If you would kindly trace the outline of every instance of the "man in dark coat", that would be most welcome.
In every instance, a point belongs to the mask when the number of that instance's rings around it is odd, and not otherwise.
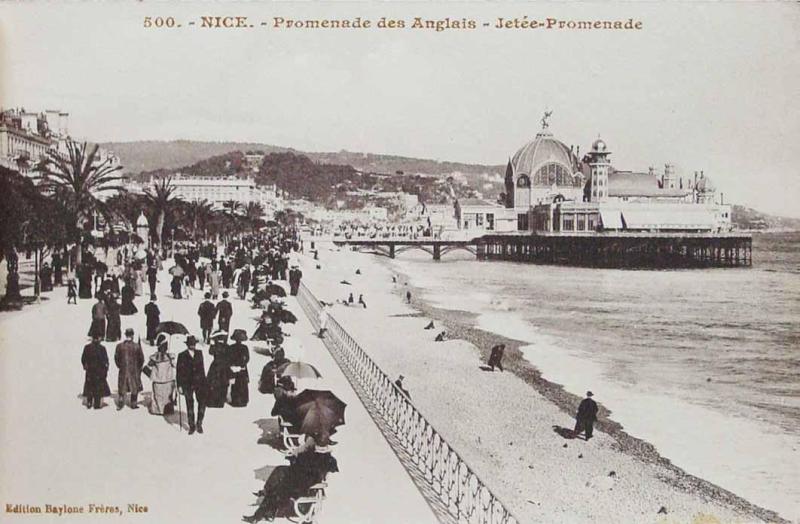
[[[190,435],[196,431],[202,434],[203,430],[202,424],[206,408],[206,393],[207,385],[202,353],[196,347],[197,339],[190,334],[186,339],[187,349],[178,355],[177,363],[176,376],[179,393],[185,397]],[[197,418],[195,423],[194,401],[196,397],[198,405]]]
[[[148,267],[147,272],[148,281],[150,289],[150,294],[155,296],[155,291],[157,280],[157,268],[154,264]]]
[[[503,371],[502,361],[504,353],[505,348],[505,344],[498,344],[491,349],[491,353],[487,363],[493,372],[496,366],[502,371]]]
[[[109,366],[109,362],[106,348],[100,343],[101,337],[98,333],[92,335],[92,342],[84,347],[81,359],[82,366],[85,371],[85,379],[83,391],[87,409],[93,408],[100,409],[102,397],[106,397],[112,395],[107,380],[107,374]]]
[[[139,392],[143,389],[141,378],[142,368],[144,364],[144,355],[140,344],[133,342],[134,330],[128,327],[125,332],[125,340],[116,346],[115,353],[115,363],[119,370],[118,375],[118,398],[117,409],[120,410],[124,407],[126,395],[130,395],[130,407],[133,409],[138,409],[137,397]]]
[[[233,312],[231,303],[226,299],[230,296],[226,290],[222,295],[222,300],[216,305],[216,310],[218,317],[218,322],[219,330],[229,332],[230,322]]]
[[[151,295],[149,303],[145,305],[144,310],[146,317],[146,324],[147,330],[146,337],[150,345],[153,345],[155,340],[157,327],[160,322],[160,311],[156,303],[156,295]]]
[[[576,416],[576,423],[573,434],[577,438],[581,432],[585,430],[586,440],[592,439],[593,426],[597,418],[598,407],[595,401],[591,398],[594,394],[590,391],[587,391],[585,399],[580,404]]]
[[[298,294],[299,287],[302,277],[302,273],[298,266],[294,265],[289,272],[290,295],[295,296]]]
[[[210,301],[211,293],[207,292],[205,295],[205,299],[200,305],[198,309],[198,315],[200,318],[200,325],[202,333],[202,336],[204,343],[208,343],[211,332],[213,328],[213,322],[216,315],[216,306]]]

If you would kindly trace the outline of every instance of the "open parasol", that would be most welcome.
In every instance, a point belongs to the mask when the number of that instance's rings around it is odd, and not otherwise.
[[[178,265],[172,267],[169,271],[170,274],[174,276],[183,276],[185,273],[182,267]]]
[[[297,418],[300,422],[300,432],[309,435],[318,435],[323,434],[330,435],[335,432],[335,427],[344,424],[344,412],[346,404],[328,390],[312,390],[306,389],[296,396],[294,401]]]
[[[173,321],[166,321],[158,324],[156,329],[156,333],[165,333],[171,336],[181,334],[186,335],[190,334],[188,330],[183,324]]]
[[[265,290],[268,296],[275,295],[279,297],[286,297],[287,295],[285,289],[281,286],[275,283],[265,286]]]
[[[286,376],[292,376],[299,379],[312,378],[321,378],[322,376],[314,366],[304,362],[297,361],[293,362],[289,362],[278,368],[278,374]]]

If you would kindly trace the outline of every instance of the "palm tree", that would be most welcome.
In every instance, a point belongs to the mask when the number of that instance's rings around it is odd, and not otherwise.
[[[212,216],[213,210],[213,205],[205,199],[188,202],[184,208],[184,217],[190,225],[193,233],[193,238],[197,239],[199,229],[205,230]]]
[[[117,174],[123,167],[113,163],[111,157],[99,162],[97,154],[99,148],[97,144],[88,145],[85,141],[82,145],[69,139],[66,143],[67,154],[65,155],[56,150],[49,150],[45,162],[39,166],[40,189],[44,192],[50,194],[60,201],[64,208],[67,228],[70,236],[77,245],[76,261],[79,265],[81,261],[81,242],[82,238],[80,225],[96,212],[108,215],[108,208],[102,198],[111,194],[125,192],[124,187],[119,183],[126,177]]]
[[[241,202],[233,200],[228,200],[223,203],[223,208],[232,216],[238,215],[244,211],[245,209],[244,205]]]
[[[154,182],[152,188],[145,189],[145,195],[151,206],[157,214],[156,229],[157,243],[161,245],[165,220],[167,215],[171,209],[180,199],[174,194],[177,189],[172,183],[172,177],[165,177]]]
[[[249,202],[244,209],[244,214],[247,220],[250,224],[252,229],[255,230],[259,225],[263,223],[264,209],[260,203],[256,202]]]

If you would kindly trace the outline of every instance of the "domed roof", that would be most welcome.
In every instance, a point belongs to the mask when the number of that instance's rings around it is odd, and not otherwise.
[[[712,180],[708,177],[705,176],[697,181],[696,189],[701,192],[713,192],[717,190]]]
[[[537,172],[539,168],[548,163],[560,163],[572,173],[576,164],[574,155],[566,145],[553,137],[550,133],[544,132],[540,132],[536,136],[534,140],[526,144],[515,153],[511,160],[515,175],[522,174],[532,175]]]
[[[595,152],[607,152],[607,145],[603,139],[599,138],[598,137],[593,143],[591,147],[592,151]]]

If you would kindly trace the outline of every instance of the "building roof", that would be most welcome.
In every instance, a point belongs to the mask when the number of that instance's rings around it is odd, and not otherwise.
[[[679,197],[688,195],[691,191],[687,189],[662,189],[659,185],[658,178],[648,173],[641,173],[626,171],[615,171],[608,174],[608,182],[609,196],[614,197],[634,196],[657,197]]]
[[[550,163],[559,163],[569,170],[570,174],[574,171],[577,160],[568,146],[556,139],[548,131],[542,131],[536,135],[533,141],[527,143],[515,153],[510,161],[515,175],[520,174],[534,175],[541,166]]]
[[[463,210],[464,207],[503,207],[496,203],[478,198],[466,198],[459,200],[459,204]]]

